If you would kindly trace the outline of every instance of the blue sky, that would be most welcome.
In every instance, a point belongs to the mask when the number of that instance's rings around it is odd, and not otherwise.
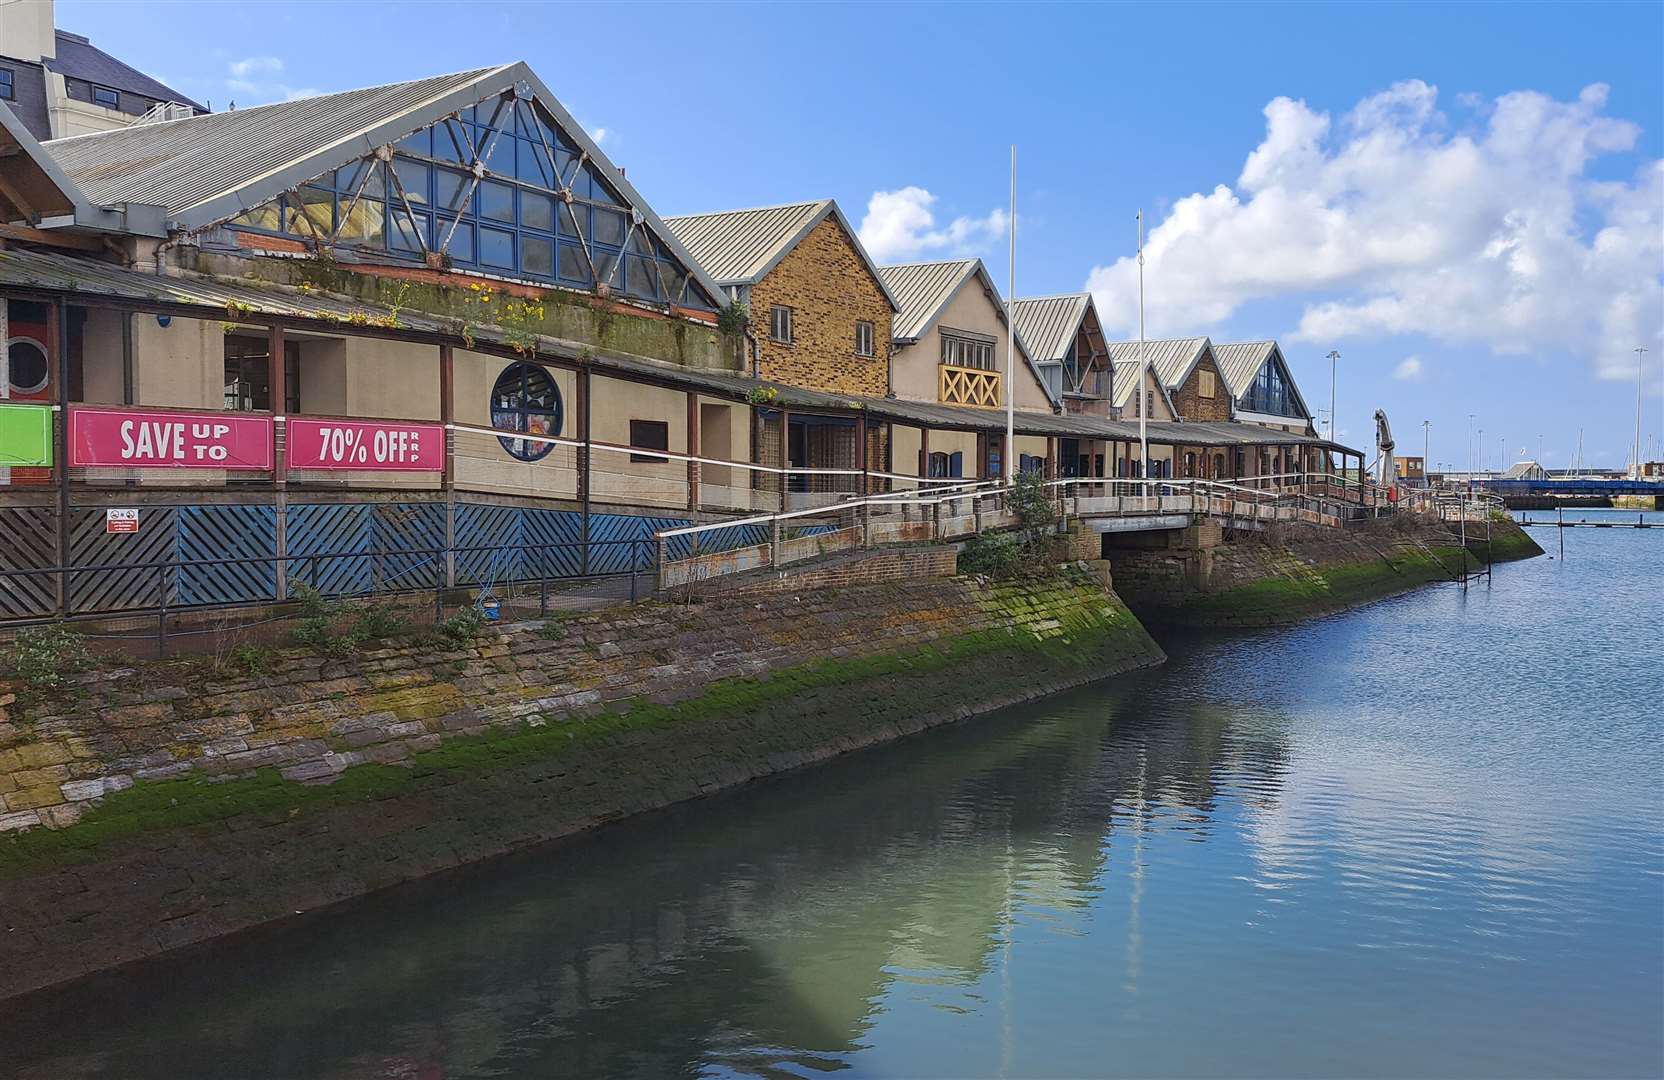
[[[1008,146],[1019,150],[1019,295],[1094,289],[1109,320],[1132,330],[1134,211],[1143,207],[1150,225],[1147,302],[1151,335],[1281,339],[1310,405],[1327,408],[1329,349],[1341,350],[1338,431],[1355,446],[1368,444],[1372,409],[1385,407],[1405,452],[1420,453],[1422,419],[1431,419],[1434,461],[1466,462],[1470,412],[1485,431],[1485,461],[1543,452],[1550,466],[1564,465],[1582,427],[1588,463],[1622,465],[1635,423],[1634,344],[1649,346],[1643,440],[1657,442],[1664,418],[1660,365],[1664,360],[1664,4],[944,6],[262,3],[138,4],[59,0],[58,22],[218,109],[526,59],[663,215],[834,196],[884,262],[981,254],[1004,286]]]

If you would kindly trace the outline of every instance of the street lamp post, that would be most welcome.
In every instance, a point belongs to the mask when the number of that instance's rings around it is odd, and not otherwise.
[[[1641,429],[1642,401],[1642,378],[1644,363],[1644,354],[1649,350],[1644,346],[1638,346],[1633,350],[1637,355],[1637,385],[1635,436],[1634,439],[1632,479],[1639,479],[1641,474],[1640,435]]]
[[[1329,411],[1329,438],[1331,442],[1335,441],[1336,435],[1336,363],[1341,355],[1338,350],[1332,350],[1327,356],[1331,361],[1331,407]]]

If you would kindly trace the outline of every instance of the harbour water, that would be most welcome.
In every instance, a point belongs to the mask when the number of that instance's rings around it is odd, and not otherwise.
[[[162,960],[129,967],[0,1008],[0,1074],[37,1077],[513,1078],[567,1076],[1657,1076],[1664,1072],[1664,531],[1567,530],[1565,557],[1499,566],[1490,585],[1435,587],[1294,628],[1168,641],[1170,665],[600,831],[578,841],[478,866]]]

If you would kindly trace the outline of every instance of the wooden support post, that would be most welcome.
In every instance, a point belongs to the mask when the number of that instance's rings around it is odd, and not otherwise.
[[[587,363],[579,368],[576,379],[578,414],[578,438],[582,444],[578,451],[577,485],[581,509],[580,530],[580,574],[588,577],[590,566],[590,527],[592,488],[591,405],[591,384],[590,369]]]
[[[788,507],[788,495],[790,487],[790,441],[789,437],[790,417],[789,411],[783,408],[780,411],[779,460],[782,471],[780,475],[780,496],[777,511],[784,512]]]
[[[284,330],[280,324],[271,324],[268,329],[268,376],[269,404],[274,416],[274,442],[273,475],[274,483],[281,489],[286,483],[286,423],[285,408],[287,400],[286,366],[284,362]]]
[[[921,492],[930,486],[921,481],[930,477],[929,427],[920,426],[920,456],[917,473],[921,480],[917,487]]]
[[[55,380],[53,397],[59,406],[56,428],[57,443],[54,455],[57,468],[58,490],[57,541],[59,568],[66,568],[71,561],[70,543],[71,529],[70,469],[69,438],[70,408],[69,398],[70,368],[67,346],[67,309],[61,301],[49,302],[46,328],[48,361]],[[71,607],[71,592],[68,571],[62,569],[58,576],[59,608],[61,616],[68,618]]]
[[[1046,442],[1046,458],[1044,478],[1050,482],[1058,478],[1058,439],[1054,436],[1048,436]]]
[[[443,344],[439,346],[440,416],[444,439],[441,483],[444,502],[444,580],[446,588],[454,588],[456,581],[456,501],[455,497],[456,477],[455,452],[456,442],[454,402],[454,353],[451,345]]]
[[[864,411],[857,419],[857,454],[860,472],[860,487],[859,498],[863,501],[859,510],[862,548],[871,547],[871,506],[864,501],[871,495],[869,479],[869,446],[867,417]]]
[[[701,465],[693,459],[701,455],[701,446],[700,415],[697,392],[689,391],[686,395],[686,452],[690,459],[687,463],[687,486],[688,490],[687,507],[690,513],[697,514],[701,497],[700,491]]]

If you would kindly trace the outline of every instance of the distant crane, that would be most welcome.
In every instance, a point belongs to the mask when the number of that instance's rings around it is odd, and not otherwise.
[[[1391,434],[1390,425],[1384,410],[1377,409],[1374,414],[1378,454],[1378,483],[1384,488],[1392,486],[1396,481],[1396,476],[1393,452],[1395,444]]]

